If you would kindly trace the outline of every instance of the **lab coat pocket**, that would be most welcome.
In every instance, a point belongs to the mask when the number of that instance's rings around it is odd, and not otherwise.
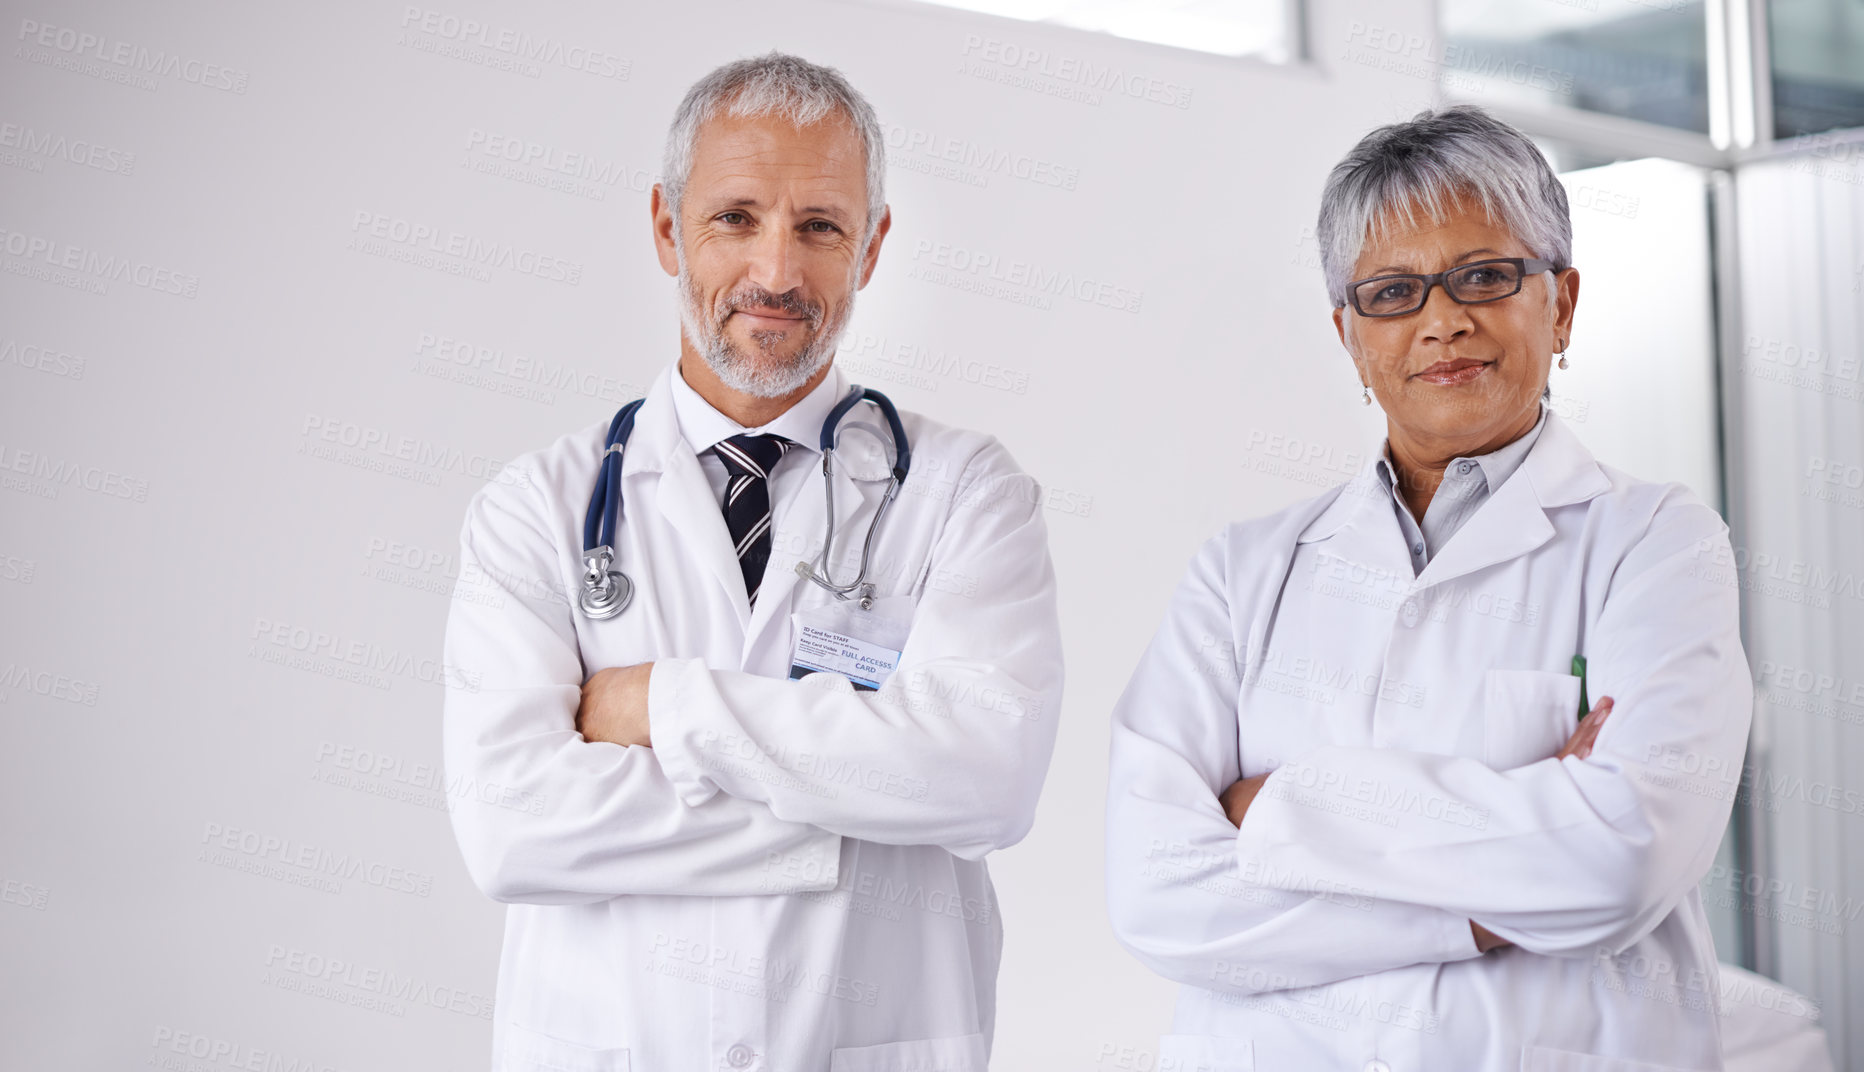
[[[983,1034],[974,1034],[908,1041],[860,1047],[839,1048],[831,1051],[829,1072],[987,1072],[987,1053]]]
[[[1523,1046],[1520,1072],[1685,1072],[1680,1066],[1653,1063],[1616,1057],[1553,1049],[1540,1046]]]
[[[1493,769],[1508,771],[1555,755],[1577,729],[1580,678],[1567,674],[1529,670],[1498,669],[1487,671],[1484,692],[1484,762]]]
[[[1160,1038],[1158,1068],[1162,1072],[1256,1072],[1252,1041],[1240,1038],[1198,1035],[1167,1035]]]
[[[498,1072],[630,1072],[629,1050],[625,1048],[597,1048],[567,1041],[512,1023],[506,1023],[502,1056]]]

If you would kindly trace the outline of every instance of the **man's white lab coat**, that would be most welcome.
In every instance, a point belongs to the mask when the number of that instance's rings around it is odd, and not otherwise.
[[[867,620],[907,631],[898,667],[878,693],[825,673],[790,681],[794,614],[835,601],[791,568],[822,547],[825,497],[813,427],[806,431],[808,478],[773,506],[773,555],[752,612],[722,514],[671,407],[670,365],[652,386],[624,455],[618,565],[636,585],[632,605],[610,621],[593,622],[576,610],[583,517],[603,446],[606,418],[512,463],[528,479],[489,484],[472,498],[461,534],[463,578],[447,626],[445,659],[478,685],[448,689],[444,719],[445,768],[527,806],[460,801],[451,816],[471,879],[489,896],[509,904],[495,1003],[495,1069],[876,1072],[934,1067],[982,1072],[991,1038],[1002,928],[984,857],[1028,832],[1055,738],[1062,674],[1055,590],[1038,490],[994,438],[903,413],[913,453],[911,473],[880,528],[870,572],[879,596]],[[582,682],[599,669],[654,661],[649,697],[652,748],[585,741],[573,727]],[[883,484],[884,449],[864,432],[848,431],[836,483],[836,578],[850,578]],[[836,369],[822,388],[838,398],[847,386]],[[847,421],[883,422],[864,403]]]

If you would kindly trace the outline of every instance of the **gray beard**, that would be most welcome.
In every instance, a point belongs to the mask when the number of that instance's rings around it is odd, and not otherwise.
[[[701,317],[699,294],[681,255],[678,278],[680,318],[686,338],[721,382],[731,389],[759,398],[783,397],[802,387],[829,362],[853,309],[855,293],[851,287],[848,300],[833,321],[812,326],[812,335],[793,357],[779,359],[773,349],[782,342],[785,333],[770,331],[752,331],[751,337],[761,353],[744,353],[725,333],[722,320],[732,311],[729,305],[713,310],[711,317]]]

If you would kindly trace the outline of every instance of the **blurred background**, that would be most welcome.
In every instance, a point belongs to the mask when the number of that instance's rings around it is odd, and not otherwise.
[[[1365,131],[1445,100],[1477,101],[1534,136],[1567,182],[1584,285],[1567,370],[1552,372],[1554,405],[1601,459],[1642,478],[1684,481],[1729,519],[1757,696],[1753,738],[1721,857],[1703,884],[1721,955],[1806,995],[1841,1068],[1864,1069],[1864,107],[1864,7],[1856,0],[1391,0],[963,0],[492,4],[484,0],[276,5],[5,0],[0,68],[0,684],[0,1064],[8,1068],[287,1067],[353,1070],[486,1066],[502,909],[469,884],[444,809],[460,791],[439,768],[440,650],[466,499],[511,459],[614,411],[678,354],[674,288],[652,256],[647,204],[674,104],[712,66],[775,47],[838,67],[871,99],[886,127],[893,227],[836,360],[907,408],[995,433],[1045,486],[1070,670],[1058,745],[1034,833],[990,862],[1007,927],[994,1068],[1151,1070],[1174,992],[1116,946],[1103,913],[1102,824],[1108,713],[1194,547],[1228,520],[1266,513],[1347,479],[1383,435],[1331,327],[1312,226],[1325,173]]]

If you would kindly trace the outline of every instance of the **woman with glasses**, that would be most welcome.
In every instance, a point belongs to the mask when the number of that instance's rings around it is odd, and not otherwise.
[[[1738,632],[1734,562],[1723,520],[1681,485],[1644,482],[1597,461],[1545,402],[1550,366],[1571,340],[1579,289],[1566,196],[1544,158],[1522,134],[1473,107],[1450,107],[1371,132],[1333,169],[1317,226],[1334,324],[1364,388],[1388,418],[1385,445],[1355,478],[1306,503],[1226,528],[1199,549],[1113,715],[1108,813],[1108,905],[1117,936],[1139,960],[1183,986],[1158,1066],[1233,1072],[1329,1069],[1374,1072],[1614,1072],[1722,1069],[1716,957],[1696,884],[1710,868],[1739,787],[1753,692]]]

